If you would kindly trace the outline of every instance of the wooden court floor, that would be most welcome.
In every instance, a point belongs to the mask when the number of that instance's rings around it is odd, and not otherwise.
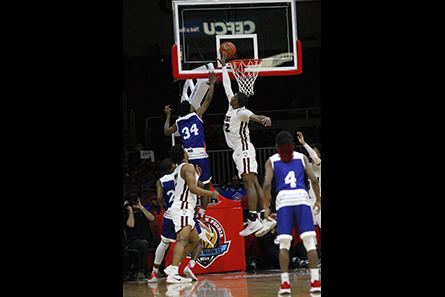
[[[265,297],[278,296],[321,297],[321,293],[310,293],[310,273],[309,269],[297,269],[289,271],[289,278],[291,282],[291,294],[278,295],[278,291],[280,287],[280,271],[276,269],[252,273],[239,272],[229,273],[207,274],[197,275],[198,280],[187,284],[166,284],[166,278],[160,278],[157,283],[148,284],[146,280],[142,281],[123,282],[123,296],[144,296],[148,297],[155,296],[177,296],[206,297],[227,297],[231,296],[236,297]],[[320,270],[320,282],[321,280],[321,268]]]

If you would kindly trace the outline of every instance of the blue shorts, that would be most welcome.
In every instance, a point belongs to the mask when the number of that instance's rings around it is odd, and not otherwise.
[[[175,227],[173,221],[170,219],[164,218],[163,220],[163,224],[162,228],[161,235],[167,239],[170,239],[171,241],[175,241],[176,239]],[[195,222],[195,226],[199,234],[201,233],[201,229],[198,222],[197,221],[195,216],[194,220]]]
[[[195,159],[189,159],[188,162],[192,164],[196,167],[197,164],[202,170],[201,177],[200,175],[199,180],[205,184],[209,183],[212,178],[210,167],[210,162],[208,156],[207,158]]]
[[[300,235],[306,232],[312,231],[315,232],[314,224],[311,211],[310,206],[306,205],[298,205],[294,206],[285,206],[280,208],[277,212],[277,225],[278,231],[277,235],[292,235],[293,226],[295,222],[297,228],[300,233]]]

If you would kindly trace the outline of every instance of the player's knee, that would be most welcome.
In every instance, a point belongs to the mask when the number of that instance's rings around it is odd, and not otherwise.
[[[312,236],[306,236],[302,238],[303,244],[306,250],[307,251],[314,250],[316,249],[315,240],[315,236],[311,235]]]
[[[278,239],[280,243],[279,247],[280,249],[284,249],[289,250],[291,245],[292,237],[293,236],[282,236]]]

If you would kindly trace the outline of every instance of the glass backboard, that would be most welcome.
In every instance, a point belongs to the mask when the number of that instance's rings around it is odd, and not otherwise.
[[[237,47],[237,55],[234,59],[263,59],[258,76],[294,75],[302,73],[301,45],[297,37],[296,0],[215,0],[211,1],[201,0],[172,0],[175,43],[172,48],[172,59],[173,75],[175,79],[206,78],[210,62],[217,73],[221,73],[220,66],[216,59],[220,57],[219,46],[226,41],[232,42]]]

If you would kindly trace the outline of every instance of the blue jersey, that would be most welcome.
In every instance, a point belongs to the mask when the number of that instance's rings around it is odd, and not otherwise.
[[[231,188],[225,191],[219,190],[220,194],[221,195],[226,198],[232,200],[239,201],[243,200],[242,199],[246,194],[246,193],[245,189],[241,188],[237,190],[233,188]]]
[[[183,117],[179,117],[176,121],[176,126],[177,124],[178,131],[181,136],[183,143],[183,148],[203,148],[205,143],[203,122],[198,116],[195,112],[190,113]]]
[[[278,153],[270,157],[270,158],[276,179],[276,189],[277,193],[283,190],[293,190],[302,189],[306,191],[305,182],[305,165],[303,157],[304,155],[300,153],[293,151],[293,161],[286,163],[281,161]]]
[[[174,183],[174,177],[173,173],[165,175],[160,179],[164,192],[164,202],[168,210],[170,208],[173,203],[174,199],[175,186]]]

